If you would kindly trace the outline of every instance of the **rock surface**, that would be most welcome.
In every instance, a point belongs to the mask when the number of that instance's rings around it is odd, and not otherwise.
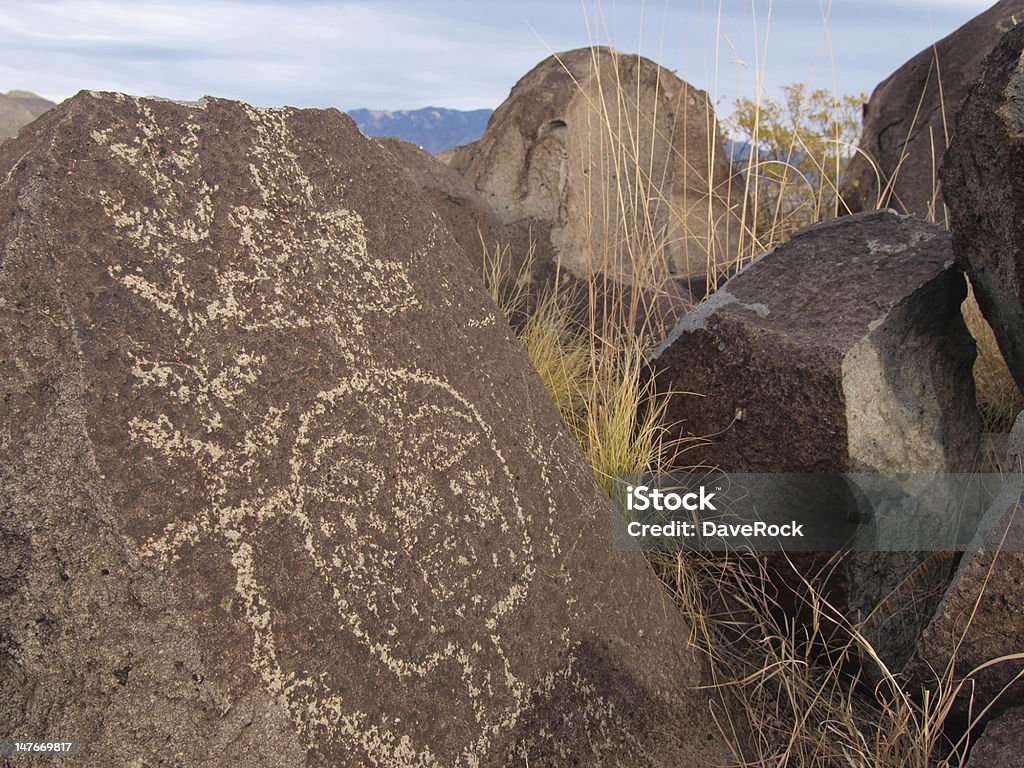
[[[1024,702],[1024,684],[1013,679],[1024,670],[1024,660],[1009,660],[977,670],[991,660],[1007,655],[1022,653],[1021,640],[1024,630],[1024,513],[1020,505],[1024,496],[1024,413],[1018,418],[1010,437],[1002,489],[983,519],[975,541],[963,558],[931,624],[926,628],[911,666],[915,678],[925,685],[934,685],[936,673],[940,675],[954,661],[954,676],[957,681],[966,679],[964,696],[959,699],[957,713],[966,718],[970,697],[973,693],[973,712],[977,713],[994,701],[993,713]]]
[[[692,447],[686,458],[734,472],[968,471],[976,455],[979,429],[970,374],[975,350],[958,311],[967,287],[955,264],[948,236],[941,228],[884,211],[846,217],[804,229],[788,242],[749,265],[674,329],[650,360],[662,386],[708,397],[674,396],[668,418],[694,436],[714,435],[709,445]]]
[[[663,599],[643,560],[609,551],[606,528],[610,508],[515,341],[438,220],[422,204],[395,160],[336,111],[259,110],[215,98],[195,105],[82,92],[0,147],[0,359],[4,360],[0,382],[0,654],[0,738],[28,734],[80,739],[82,765],[130,764],[340,766],[567,764],[687,765],[725,759],[695,685],[702,677],[686,643],[687,628]]]
[[[630,279],[629,256],[623,243],[632,241],[634,252],[657,252],[676,277],[704,281],[710,253],[734,255],[740,230],[738,215],[730,208],[730,171],[712,106],[706,95],[648,59],[595,46],[550,56],[520,80],[493,116],[481,140],[455,150],[449,163],[473,184],[506,224],[532,227],[542,255],[584,280],[599,272],[613,273],[617,279]],[[627,138],[610,142],[609,133]]]
[[[1014,25],[1024,19],[1024,0],[1002,0],[949,35],[916,55],[875,88],[865,109],[860,149],[878,164],[882,182],[880,190],[875,170],[867,159],[858,154],[851,160],[846,177],[844,199],[854,212],[878,207],[880,193],[888,194],[881,204],[918,217],[942,223],[946,221],[942,193],[939,189],[938,169],[953,127],[957,107],[968,93],[985,57]]]
[[[679,436],[710,436],[709,442],[692,446],[685,454],[686,463],[716,467],[730,473],[939,473],[971,470],[977,452],[980,429],[971,370],[976,351],[958,309],[967,292],[964,278],[955,265],[948,234],[940,227],[884,211],[854,215],[811,227],[749,265],[675,328],[650,361],[660,390],[673,393],[666,415],[669,423],[681,425]],[[927,555],[860,552],[847,557],[847,585],[838,580],[831,596],[837,604],[866,617]],[[899,611],[877,626],[876,649],[896,666],[905,661],[927,616],[916,605],[912,617]],[[934,569],[935,582],[919,586],[925,594],[940,593],[949,572]],[[822,520],[823,530],[846,519]],[[912,528],[898,533],[912,537],[921,532]]]
[[[501,222],[472,186],[459,174],[421,148],[398,138],[383,138],[378,140],[383,147],[394,155],[423,195],[430,209],[438,214],[464,253],[470,266],[479,272],[484,268],[485,260],[501,249],[508,247],[508,237]],[[523,256],[516,250],[510,257],[521,260]],[[516,270],[517,264],[510,267]]]
[[[54,105],[51,101],[42,98],[31,92],[14,90],[0,95],[0,140],[17,135],[20,128],[31,122]]]
[[[1021,100],[1024,78],[1020,67],[1024,46],[1024,27],[1018,27],[999,44],[986,62],[984,70],[957,115],[956,129],[941,169],[956,254],[971,279],[980,308],[993,329],[1003,355],[1018,385],[1024,387],[1024,132],[1024,107]]]
[[[988,724],[981,736],[972,747],[966,768],[1024,768],[1024,730],[1021,725],[1024,721],[1024,709],[1016,709],[1006,713]]]

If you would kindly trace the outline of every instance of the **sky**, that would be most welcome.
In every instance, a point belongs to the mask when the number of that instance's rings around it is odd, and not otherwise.
[[[0,1],[0,91],[26,89],[57,101],[82,89],[109,90],[187,100],[209,95],[243,100],[261,106],[411,109],[429,106],[469,109],[498,107],[518,79],[552,52],[599,43],[649,56],[707,92],[726,113],[737,96],[753,97],[757,88],[776,96],[782,84],[801,81],[845,95],[868,92],[903,62],[991,5],[987,0],[607,0],[521,0],[427,0],[329,1],[209,0],[173,2],[142,0],[42,0],[30,2]]]

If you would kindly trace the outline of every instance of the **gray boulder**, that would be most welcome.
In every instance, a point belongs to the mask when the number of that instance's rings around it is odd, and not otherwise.
[[[913,679],[929,687],[951,667],[953,683],[963,682],[963,691],[957,702],[956,713],[964,717],[971,711],[976,714],[991,704],[991,713],[1024,703],[1024,685],[1017,677],[1024,669],[1024,660],[1010,659],[989,665],[992,660],[1024,652],[1021,641],[1024,631],[1024,513],[1020,505],[1024,496],[1024,414],[1020,414],[1011,433],[1002,488],[983,519],[975,539],[963,557],[930,625],[925,630],[910,668]]]
[[[0,736],[79,738],[82,765],[559,765],[582,759],[593,765],[682,765],[723,759],[683,624],[641,559],[611,550],[604,532],[611,510],[524,355],[437,217],[426,208],[395,160],[336,110],[259,109],[213,98],[195,105],[82,92],[0,147],[0,499]],[[667,736],[650,723],[685,723]]]
[[[908,614],[891,598],[905,578],[930,558],[917,543],[940,532],[957,537],[960,523],[952,515],[924,514],[934,493],[943,499],[942,473],[970,471],[978,450],[980,427],[971,372],[976,350],[959,311],[967,286],[954,261],[948,234],[943,228],[886,211],[858,214],[810,227],[748,266],[674,329],[649,361],[660,391],[672,393],[667,415],[679,438],[705,437],[684,453],[685,462],[736,473],[808,473],[833,476],[851,473],[920,473],[911,486],[895,488],[887,505],[865,515],[842,506],[821,511],[814,529],[826,533],[862,518],[874,538],[857,545],[869,551],[853,552],[827,587],[828,597],[856,618],[879,617],[864,629],[882,656],[897,668],[906,660],[928,615],[916,598]],[[920,587],[935,602],[949,572],[937,567]],[[800,567],[809,573],[822,563],[808,556]],[[917,514],[888,513],[915,502]],[[908,551],[878,552],[874,548]]]
[[[1020,104],[1024,80],[1020,67],[1024,44],[1024,28],[1018,28],[1006,36],[985,62],[984,70],[957,115],[956,130],[942,166],[942,177],[951,220],[954,247],[964,269],[969,273],[982,312],[990,324],[1017,385],[1024,386],[1024,214],[1024,110]]]
[[[627,242],[646,259],[652,253],[674,277],[704,283],[709,271],[709,257],[737,254],[742,192],[731,188],[730,170],[714,111],[708,96],[648,59],[595,46],[556,54],[541,62],[515,85],[506,101],[495,111],[481,140],[455,149],[449,163],[473,184],[506,224],[531,230],[541,256],[586,281],[602,270],[621,282],[632,279],[631,259],[622,243]]]
[[[858,154],[850,161],[845,178],[843,197],[852,212],[877,208],[881,195],[886,206],[924,219],[945,223],[944,195],[945,181],[940,185],[938,170],[951,133],[958,105],[969,93],[985,57],[1008,31],[1024,17],[1024,0],[1002,0],[936,43],[916,55],[876,87],[864,109],[864,119]]]

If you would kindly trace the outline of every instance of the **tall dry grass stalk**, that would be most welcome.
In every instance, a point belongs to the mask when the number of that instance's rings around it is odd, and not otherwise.
[[[714,714],[737,765],[766,767],[951,768],[965,765],[968,735],[947,732],[947,718],[963,688],[952,660],[924,692],[912,690],[886,666],[870,644],[865,625],[855,623],[827,602],[823,584],[800,571],[772,575],[761,557],[700,554],[650,555],[652,566],[690,619],[692,642],[706,654],[720,702]],[[518,328],[524,347],[607,493],[615,475],[684,467],[687,444],[668,438],[680,431],[665,421],[669,394],[657,392],[646,371],[646,359],[665,328],[657,300],[675,297],[670,271],[661,255],[667,239],[656,212],[674,204],[650,155],[659,138],[656,121],[644,116],[639,81],[624,82],[616,69],[612,78],[598,77],[599,89],[591,95],[593,183],[614,178],[612,190],[590,190],[592,240],[586,275],[570,290],[559,281],[543,296],[526,296],[522,276],[507,274],[508,253],[497,252],[485,270],[493,295]],[[731,188],[741,199],[729,201],[738,233],[729,251],[713,241],[707,250],[708,292],[760,253],[785,241],[798,226],[846,212],[839,189],[843,167],[853,148],[835,120],[813,139],[796,131],[782,145],[785,155],[763,156],[760,150],[768,105],[759,90],[751,105],[750,139],[753,147]],[[992,403],[992,425],[1021,409],[1020,393],[1009,382],[992,335],[970,301],[964,310],[981,350],[977,371],[982,402]],[[801,583],[801,622],[778,600],[778,583]],[[714,231],[717,213],[710,192],[705,202],[708,231]],[[705,128],[710,136],[718,135],[717,118],[709,111]],[[712,140],[706,160],[711,169],[721,148]],[[581,298],[586,310],[582,319],[577,311]],[[595,50],[594,68],[603,65]],[[669,211],[685,221],[684,211]]]

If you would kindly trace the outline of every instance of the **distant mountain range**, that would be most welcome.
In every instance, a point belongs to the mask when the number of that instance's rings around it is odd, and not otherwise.
[[[450,148],[475,141],[483,134],[493,110],[486,109],[466,111],[443,108],[428,107],[415,110],[383,111],[356,109],[348,112],[367,136],[385,136],[396,137],[418,145],[435,154]]]
[[[0,140],[16,135],[19,129],[33,120],[48,109],[54,106],[54,103],[28,91],[13,90],[4,94],[0,93]]]

